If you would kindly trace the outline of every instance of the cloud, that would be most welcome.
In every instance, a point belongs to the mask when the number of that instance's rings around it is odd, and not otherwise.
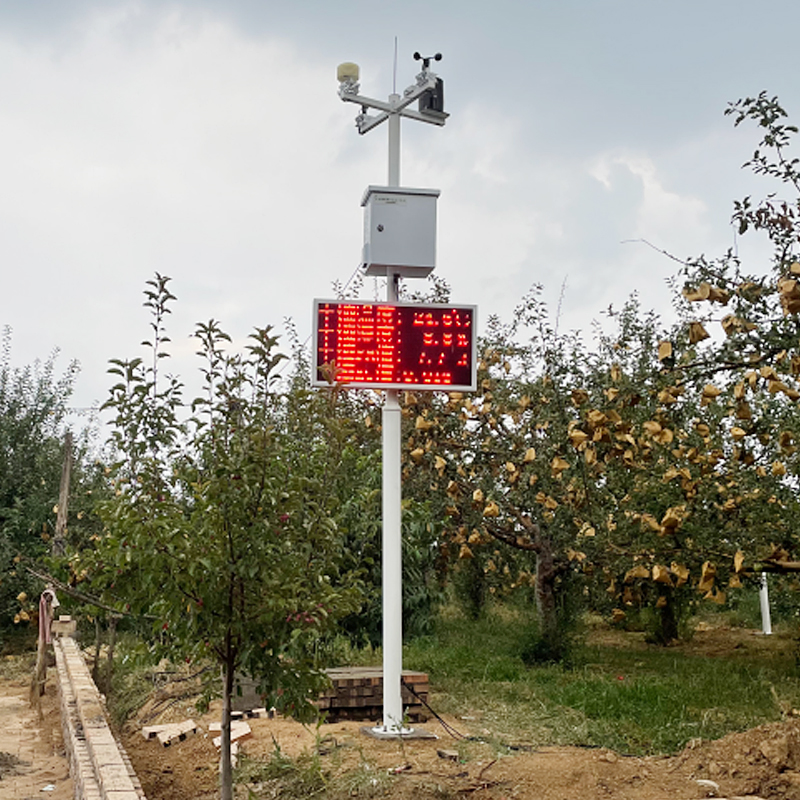
[[[283,40],[245,38],[214,18],[148,11],[134,4],[90,16],[67,37],[32,44],[0,36],[0,85],[5,99],[0,112],[0,163],[5,188],[0,198],[0,255],[7,266],[0,322],[13,326],[17,360],[30,360],[57,345],[84,363],[82,403],[102,398],[106,359],[132,353],[146,331],[146,317],[140,308],[141,289],[155,270],[172,276],[179,301],[172,320],[176,350],[192,350],[185,338],[195,321],[227,315],[223,323],[242,336],[255,324],[280,323],[285,315],[309,316],[313,294],[328,294],[331,280],[348,277],[360,253],[360,194],[363,187],[342,158],[349,130],[330,70]]]
[[[645,155],[602,155],[588,171],[612,195],[619,184],[615,179],[620,167],[636,177],[641,185],[641,195],[636,213],[636,227],[631,232],[631,238],[643,238],[656,242],[664,242],[678,238],[684,243],[693,241],[699,244],[708,241],[710,232],[707,220],[707,206],[700,198],[669,191],[665,186],[653,159]]]
[[[292,315],[302,339],[310,332],[312,298],[330,295],[333,280],[347,281],[358,263],[362,242],[361,195],[368,184],[382,184],[386,174],[386,128],[360,138],[352,128],[357,108],[336,97],[335,59],[361,59],[366,93],[383,98],[391,83],[390,37],[381,40],[390,13],[365,2],[347,16],[320,2],[310,16],[305,4],[225,2],[75,2],[38,21],[41,12],[0,10],[0,163],[4,191],[0,195],[1,323],[13,325],[15,361],[30,361],[57,346],[83,362],[78,404],[105,399],[107,359],[138,355],[138,343],[148,331],[141,290],[155,270],[172,276],[178,302],[170,321],[177,372],[192,370],[190,332],[197,321],[215,317],[240,341],[254,325],[279,324]],[[672,49],[680,15],[650,43],[646,12],[637,23],[621,6],[605,23],[610,39],[598,39],[592,24],[575,27],[571,12],[545,13],[460,15],[453,29],[453,14],[425,7],[425,31],[406,15],[399,26],[400,40],[442,47],[450,117],[444,130],[404,121],[402,174],[405,185],[440,188],[439,273],[453,284],[454,300],[479,303],[481,320],[495,312],[507,317],[533,283],[544,282],[553,305],[565,280],[564,327],[586,327],[599,310],[638,288],[649,306],[668,307],[663,278],[675,272],[675,263],[644,245],[621,242],[643,238],[678,255],[723,251],[732,242],[728,221],[732,182],[725,182],[752,150],[719,114],[688,125],[684,75],[654,58],[635,71],[642,55],[630,41]],[[703,98],[691,100],[705,109],[720,89],[703,82]],[[709,41],[708,60],[731,48]],[[381,295],[380,285],[367,280],[364,296]],[[724,63],[739,71],[739,55]],[[697,63],[678,67],[695,76]],[[625,72],[623,89],[612,79]],[[611,66],[597,56],[613,54]]]
[[[709,240],[710,232],[707,222],[707,205],[700,199],[667,190],[662,183],[655,166],[649,158],[629,159],[626,163],[627,168],[642,181],[643,191],[643,201],[638,212],[638,226],[637,233],[644,237],[655,237],[662,241],[668,236],[674,236],[676,231],[680,231],[681,238],[687,241],[693,240],[700,244]]]

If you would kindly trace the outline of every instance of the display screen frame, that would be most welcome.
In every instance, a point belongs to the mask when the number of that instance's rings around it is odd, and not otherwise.
[[[312,349],[312,384],[316,387],[330,387],[334,386],[348,388],[471,392],[477,389],[477,306],[458,304],[429,304],[350,300],[314,299],[314,325]],[[341,307],[353,308],[400,309],[400,316],[413,318],[417,314],[431,314],[434,320],[432,328],[438,327],[437,320],[445,320],[448,311],[466,315],[469,320],[466,344],[442,346],[435,343],[429,346],[435,350],[438,345],[439,358],[444,360],[447,367],[448,352],[454,354],[463,348],[467,358],[467,365],[459,368],[463,379],[465,369],[469,380],[449,383],[437,379],[437,373],[425,380],[421,379],[419,367],[412,363],[415,359],[418,364],[422,354],[413,341],[406,345],[405,356],[401,355],[400,369],[405,358],[411,374],[409,379],[398,379],[396,374],[384,380],[377,376],[363,379],[351,378],[340,380],[331,373],[330,364],[338,352],[338,335],[334,334],[335,341],[326,343],[334,352],[332,359],[323,351],[325,343],[320,338],[326,331],[323,316],[330,313],[330,307],[335,307],[332,313],[338,314]],[[393,336],[391,346],[397,346],[397,337]]]

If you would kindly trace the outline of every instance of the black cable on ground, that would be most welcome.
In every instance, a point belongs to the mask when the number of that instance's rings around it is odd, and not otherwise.
[[[461,733],[443,719],[429,704],[425,699],[416,692],[412,686],[404,681],[401,676],[401,684],[410,691],[413,696],[417,698],[436,719],[450,736],[456,740],[477,742],[486,744],[486,740],[480,737],[466,735]],[[499,744],[509,750],[522,751],[533,751],[536,747],[520,744],[513,745],[501,741]]]
[[[401,677],[401,684],[411,692],[437,720],[451,737],[458,740],[473,741],[480,741],[475,737],[467,736],[461,733],[443,719],[429,704],[426,700],[415,691],[411,684],[404,682]]]

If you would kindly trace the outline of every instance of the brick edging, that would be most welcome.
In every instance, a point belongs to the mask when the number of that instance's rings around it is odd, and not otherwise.
[[[141,784],[132,768],[130,761],[122,745],[114,736],[108,724],[102,699],[90,675],[79,647],[71,636],[61,636],[54,640],[63,733],[73,779],[75,800],[146,800]]]

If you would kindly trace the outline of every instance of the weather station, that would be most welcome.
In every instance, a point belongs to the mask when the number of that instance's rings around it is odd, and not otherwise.
[[[400,94],[393,91],[385,102],[360,94],[360,69],[354,62],[338,65],[339,98],[360,107],[355,126],[362,136],[386,121],[388,130],[388,176],[386,185],[369,186],[363,195],[364,233],[361,267],[366,276],[386,277],[386,301],[314,300],[313,383],[321,386],[381,389],[385,394],[382,415],[382,578],[383,724],[362,730],[376,737],[434,737],[425,730],[406,727],[403,710],[402,627],[401,432],[400,390],[472,391],[476,388],[475,342],[478,312],[475,306],[400,303],[399,279],[425,278],[436,268],[437,189],[400,187],[400,122],[404,118],[443,127],[449,115],[444,110],[444,82],[431,68],[431,63],[441,61],[442,55],[424,56],[416,52],[413,59],[422,63],[415,82]]]

